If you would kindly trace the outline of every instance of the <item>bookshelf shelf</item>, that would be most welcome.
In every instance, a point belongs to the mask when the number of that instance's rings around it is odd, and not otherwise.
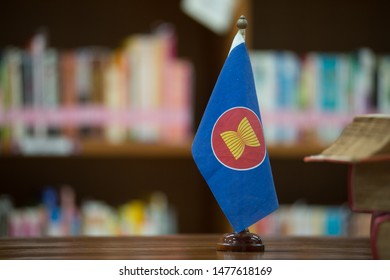
[[[116,144],[98,140],[86,140],[77,144],[77,152],[68,156],[81,158],[84,157],[121,157],[164,158],[174,158],[191,159],[191,149],[192,141],[180,144],[158,143],[127,142]],[[303,157],[319,153],[325,149],[326,145],[308,143],[308,144],[271,145],[268,146],[268,152],[271,159],[303,159]],[[3,145],[2,157],[18,157],[22,155],[10,153],[10,145],[8,143]],[[34,157],[58,157],[55,155],[38,156],[34,155]]]
[[[180,145],[158,144],[134,143],[108,144],[104,142],[94,141],[86,141],[81,145],[80,156],[131,156],[154,157],[163,157],[186,158],[191,158],[191,142]],[[268,147],[268,151],[271,158],[286,159],[298,159],[310,155],[319,153],[326,147],[318,144],[310,144],[306,145],[300,144],[294,144],[290,145],[271,145]]]
[[[147,158],[162,157],[187,158],[191,157],[191,143],[189,142],[184,144],[178,145],[161,144],[151,143],[136,143],[132,142],[116,144],[110,144],[105,142],[99,141],[84,141],[80,146],[80,156],[93,157],[106,156],[104,157],[118,156],[125,157],[138,156]]]

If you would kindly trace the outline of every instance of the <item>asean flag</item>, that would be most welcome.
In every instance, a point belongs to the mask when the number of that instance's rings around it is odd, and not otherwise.
[[[271,168],[263,134],[263,129],[250,61],[247,49],[242,35],[238,32],[234,39],[228,56],[222,69],[207,106],[192,145],[192,154],[195,162],[228,220],[236,232],[242,231],[278,208],[278,201],[274,185]]]

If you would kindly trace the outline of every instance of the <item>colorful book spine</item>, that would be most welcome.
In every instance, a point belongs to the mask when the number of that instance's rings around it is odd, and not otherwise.
[[[293,113],[297,111],[298,99],[298,86],[300,71],[299,61],[295,54],[288,52],[280,52],[276,54],[276,66],[277,92],[276,105],[277,111],[288,111]],[[277,142],[284,143],[294,143],[298,137],[298,129],[296,126],[292,126],[290,122],[286,120],[286,121],[279,123],[276,133]]]
[[[22,52],[20,49],[12,48],[8,49],[5,56],[8,70],[9,84],[9,105],[8,109],[12,112],[17,112],[21,110],[23,105],[22,86]],[[18,119],[14,119],[10,126],[11,132],[11,141],[17,143],[24,137],[25,127],[23,123]]]
[[[264,134],[269,143],[277,143],[277,126],[273,118],[272,112],[277,111],[277,68],[276,64],[275,53],[270,51],[252,51],[250,54],[257,96],[262,117],[264,121],[268,124],[264,129]]]
[[[378,97],[377,104],[379,112],[387,114],[390,113],[390,56],[383,56],[379,58],[378,67]]]
[[[104,103],[107,109],[108,109],[112,116],[114,116],[116,112],[120,112],[124,110],[126,102],[125,98],[126,94],[124,91],[124,82],[122,78],[122,71],[121,73],[122,62],[120,54],[113,54],[104,73]],[[112,117],[106,127],[105,132],[105,136],[109,143],[118,143],[122,142],[126,140],[126,128],[123,123],[118,120],[118,118]]]
[[[192,84],[193,84],[194,71],[191,63],[187,60],[179,60],[177,59],[170,62],[165,69],[166,76],[164,90],[162,100],[162,113],[161,117],[163,121],[161,132],[161,141],[171,144],[181,144],[191,142],[193,127],[193,114],[194,114],[192,106],[193,102]]]
[[[60,99],[62,104],[62,108],[67,112],[74,110],[77,104],[76,87],[76,62],[75,57],[71,51],[67,51],[60,54],[60,84],[61,92]],[[63,125],[62,129],[65,136],[71,139],[75,139],[77,136],[77,132],[76,125],[73,121],[69,121]]]

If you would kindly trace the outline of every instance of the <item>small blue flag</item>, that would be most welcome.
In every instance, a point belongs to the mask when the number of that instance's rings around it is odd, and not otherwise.
[[[233,42],[231,49],[220,74],[205,111],[192,145],[192,153],[194,160],[225,215],[236,232],[241,232],[279,207],[274,185],[270,163],[264,139],[259,107],[255,89],[253,74],[247,49],[242,35],[238,32]]]

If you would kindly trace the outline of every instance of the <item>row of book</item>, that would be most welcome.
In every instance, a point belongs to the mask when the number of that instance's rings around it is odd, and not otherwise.
[[[19,208],[13,207],[11,199],[4,195],[0,197],[0,236],[23,237],[56,236],[76,236],[80,235],[91,236],[146,235],[160,235],[173,234],[177,232],[177,225],[175,213],[173,209],[169,204],[166,195],[160,192],[152,193],[148,200],[132,200],[125,204],[119,207],[113,207],[101,201],[88,200],[82,203],[80,207],[76,207],[75,194],[72,188],[68,186],[62,186],[58,192],[53,188],[48,188],[43,191],[42,203],[37,206]]]
[[[390,56],[382,55],[375,55],[370,49],[362,49],[354,53],[320,53],[312,52],[300,56],[295,53],[286,51],[269,51],[253,50],[250,54],[262,117],[265,124],[265,136],[269,143],[292,143],[308,139],[324,144],[330,143],[336,139],[345,125],[350,122],[355,115],[375,112],[390,113]]]
[[[133,34],[123,42],[122,46],[114,50],[101,47],[86,47],[70,50],[61,50],[50,47],[45,33],[38,33],[31,40],[27,48],[8,47],[3,50],[0,57],[0,141],[12,143],[13,148],[27,151],[48,147],[46,139],[51,139],[53,143],[59,143],[59,150],[72,149],[72,142],[92,137],[113,143],[128,141],[183,143],[192,137],[193,104],[192,97],[194,70],[191,62],[177,57],[176,46],[177,42],[173,26],[164,23],[149,34]]]
[[[365,237],[369,237],[371,216],[372,215],[364,213],[354,213],[346,206],[336,206],[308,205],[300,202],[290,205],[281,205],[279,209],[250,227],[250,231],[258,234],[261,236],[338,236]]]

